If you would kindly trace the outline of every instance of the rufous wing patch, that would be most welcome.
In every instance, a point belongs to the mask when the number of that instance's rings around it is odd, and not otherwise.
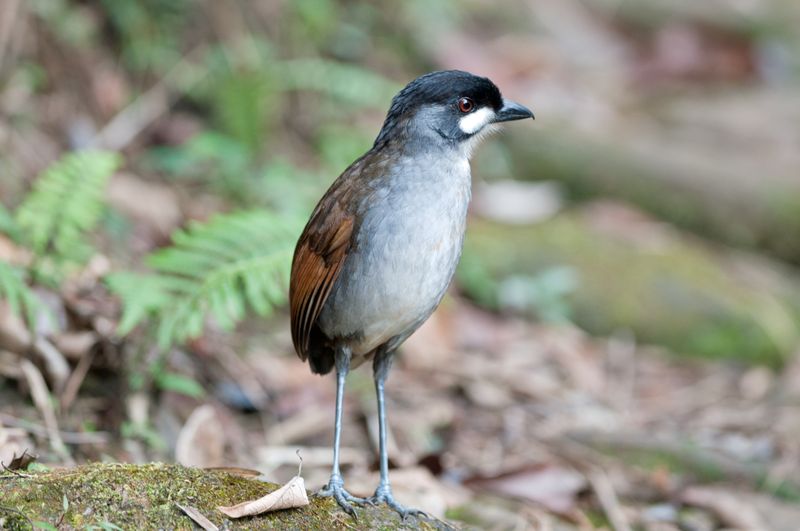
[[[305,361],[308,356],[311,331],[338,276],[351,245],[351,240],[353,229],[353,217],[346,214],[334,202],[333,209],[318,208],[301,236],[296,249],[292,265],[290,285],[290,308],[292,339],[298,356]]]

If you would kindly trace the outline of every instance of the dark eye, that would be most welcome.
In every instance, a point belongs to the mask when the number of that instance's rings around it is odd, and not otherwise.
[[[463,97],[458,100],[457,106],[461,113],[467,113],[471,112],[474,108],[474,104],[473,100],[467,97]]]

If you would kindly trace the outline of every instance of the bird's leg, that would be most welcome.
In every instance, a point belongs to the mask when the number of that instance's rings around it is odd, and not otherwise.
[[[384,392],[384,384],[392,363],[393,351],[387,351],[382,348],[375,355],[373,366],[378,408],[379,436],[380,483],[372,497],[367,500],[374,504],[385,503],[400,514],[403,519],[409,516],[422,516],[427,517],[428,515],[422,511],[405,507],[394,499],[390,486],[388,468],[388,451],[386,442],[387,434]]]
[[[333,454],[333,464],[331,476],[328,483],[318,494],[322,496],[333,496],[341,508],[350,515],[355,517],[355,510],[350,503],[362,504],[367,502],[363,498],[354,497],[343,488],[344,483],[339,464],[339,453],[342,425],[343,399],[346,376],[349,371],[351,352],[347,347],[341,347],[336,350],[335,360],[337,383],[335,414],[335,424]]]

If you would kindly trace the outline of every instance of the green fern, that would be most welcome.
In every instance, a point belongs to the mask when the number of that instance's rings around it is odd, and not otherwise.
[[[159,345],[163,348],[199,335],[209,317],[224,329],[230,329],[247,314],[248,307],[263,316],[270,314],[276,306],[284,304],[294,241],[297,226],[262,210],[219,215],[206,223],[195,223],[173,235],[173,246],[153,253],[146,262],[155,272],[151,274],[117,273],[106,278],[110,289],[122,298],[123,314],[118,333],[126,334],[149,317],[153,317]]]
[[[37,314],[42,307],[40,301],[29,287],[24,280],[24,272],[20,269],[4,261],[0,260],[0,300],[5,301],[13,315],[23,316],[30,329],[35,325]]]
[[[276,126],[288,91],[319,92],[339,104],[360,108],[366,107],[383,108],[399,88],[396,84],[359,66],[322,59],[299,59],[283,61],[274,59],[269,45],[256,39],[246,41],[249,45],[213,47],[206,57],[206,67],[210,74],[193,94],[210,107],[216,123],[225,134],[237,140],[252,152],[258,152]]]
[[[81,263],[89,254],[90,248],[85,239],[86,233],[96,226],[104,205],[104,195],[107,181],[120,163],[120,157],[114,153],[98,151],[84,151],[67,154],[45,171],[35,184],[33,189],[16,211],[16,221],[23,241],[41,261],[50,261],[60,266],[69,263]]]
[[[19,228],[12,215],[1,202],[0,204],[0,233],[5,234],[13,240],[18,242],[19,236]]]
[[[267,137],[267,133],[272,130],[277,117],[279,99],[275,93],[275,82],[271,79],[267,70],[263,69],[259,71],[229,71],[215,82],[214,94],[211,100],[215,118],[221,129],[244,146],[253,152],[259,149]]]
[[[185,0],[145,0],[133,1],[101,0],[100,6],[112,27],[118,39],[122,58],[133,70],[140,71],[151,69],[162,71],[174,63],[180,55],[180,43],[182,30],[187,27],[187,17],[190,13],[192,2]]]
[[[350,64],[320,59],[296,59],[277,63],[275,67],[283,84],[282,88],[289,90],[303,90],[320,92],[342,101],[361,107],[371,107],[383,109],[400,87],[395,83],[366,69]]]

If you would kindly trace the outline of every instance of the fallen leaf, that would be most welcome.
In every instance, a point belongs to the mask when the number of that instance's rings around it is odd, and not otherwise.
[[[79,331],[66,331],[56,335],[52,338],[54,346],[67,358],[71,360],[80,360],[99,341],[98,335],[94,331],[88,330],[83,330]]]
[[[186,466],[201,467],[217,466],[223,464],[223,454],[226,443],[226,435],[212,405],[204,404],[197,407],[191,414],[182,428],[177,439],[175,453],[176,461]]]
[[[480,478],[467,481],[468,485],[488,490],[495,493],[532,501],[541,505],[550,511],[562,514],[568,513],[575,508],[578,494],[587,487],[587,481],[583,475],[570,468],[544,464],[530,467],[491,478]]]
[[[14,454],[8,465],[3,465],[5,469],[12,470],[26,470],[29,464],[35,462],[38,458],[38,456],[30,454],[25,449],[22,454],[18,456]]]
[[[745,500],[751,499],[750,494],[739,495],[721,488],[694,486],[688,488],[681,494],[680,498],[683,503],[710,511],[726,526],[741,529],[756,531],[768,529],[757,509]]]
[[[218,531],[219,528],[209,520],[197,509],[191,506],[184,506],[180,504],[175,504],[199,526],[206,531]]]
[[[294,477],[287,483],[278,489],[258,499],[244,502],[228,507],[218,507],[218,510],[231,518],[238,518],[266,513],[285,509],[302,507],[310,504],[306,491],[303,478],[298,475]]]
[[[0,348],[5,349],[18,354],[27,352],[32,342],[32,337],[27,327],[22,319],[12,312],[6,301],[0,302]]]

